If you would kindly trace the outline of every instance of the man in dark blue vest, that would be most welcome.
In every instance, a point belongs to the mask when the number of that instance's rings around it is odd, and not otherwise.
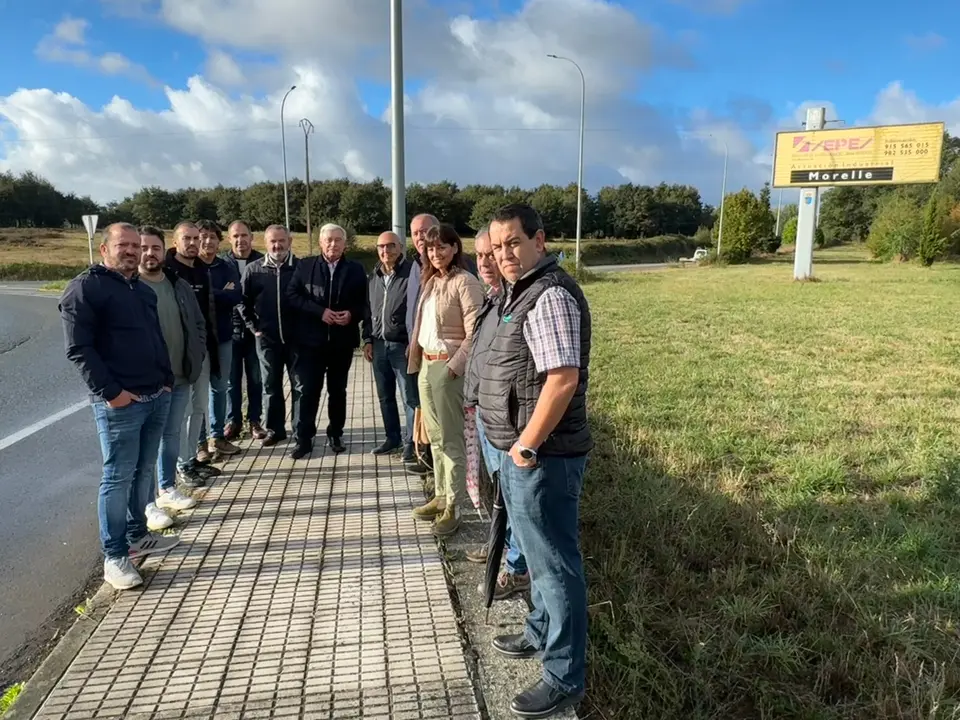
[[[489,226],[492,249],[507,286],[501,307],[501,319],[479,371],[479,410],[488,442],[506,454],[500,465],[500,480],[512,534],[526,558],[530,573],[532,608],[522,634],[498,636],[493,643],[497,652],[516,659],[542,654],[543,678],[513,699],[511,710],[522,717],[545,717],[579,702],[584,695],[587,624],[586,587],[578,534],[579,502],[586,459],[593,445],[585,408],[591,338],[591,317],[587,302],[577,283],[546,253],[543,227],[538,213],[527,204],[510,204],[498,210]]]

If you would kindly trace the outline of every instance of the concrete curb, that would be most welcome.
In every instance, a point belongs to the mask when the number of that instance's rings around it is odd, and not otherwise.
[[[77,619],[36,671],[26,683],[22,692],[13,705],[3,716],[4,720],[29,720],[34,717],[48,696],[112,605],[117,592],[104,582],[88,603],[87,612]]]

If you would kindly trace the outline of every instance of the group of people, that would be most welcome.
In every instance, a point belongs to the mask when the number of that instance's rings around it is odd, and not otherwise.
[[[541,218],[530,205],[515,204],[502,207],[476,236],[476,264],[471,262],[455,229],[424,213],[411,220],[412,252],[407,253],[398,234],[386,232],[377,237],[378,266],[370,273],[345,255],[346,231],[333,223],[320,228],[320,255],[295,258],[288,229],[274,224],[264,231],[264,255],[253,250],[250,228],[238,220],[229,227],[230,250],[220,256],[221,230],[209,221],[179,223],[169,250],[160,229],[116,223],[106,228],[100,248],[103,261],[69,282],[60,302],[68,358],[77,365],[89,389],[104,459],[98,506],[105,580],[120,590],[143,583],[130,558],[171,549],[179,538],[157,533],[173,522],[167,511],[189,509],[197,500],[176,487],[177,478],[188,491],[220,473],[216,459],[241,452],[232,442],[242,434],[244,375],[250,435],[267,447],[287,440],[284,369],[290,381],[292,410],[290,456],[297,461],[313,452],[320,398],[326,381],[328,396],[326,442],[333,453],[344,452],[347,383],[355,351],[360,345],[374,375],[386,438],[371,452],[380,456],[398,455],[411,474],[434,474],[434,497],[411,512],[443,538],[458,531],[466,492],[467,455],[466,416],[473,414],[485,466],[501,489],[508,519],[506,567],[497,584],[498,600],[529,588],[533,606],[522,633],[496,637],[494,649],[510,658],[542,657],[543,679],[515,697],[511,708],[520,717],[547,717],[583,697],[587,622],[586,588],[578,537],[579,496],[591,438],[585,411],[591,324],[589,307],[577,284],[546,251]],[[467,555],[484,563],[489,547]],[[426,434],[426,449],[414,441]]]

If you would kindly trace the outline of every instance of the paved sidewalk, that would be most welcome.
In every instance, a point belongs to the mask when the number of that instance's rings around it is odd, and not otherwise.
[[[419,478],[406,474],[398,460],[378,460],[368,453],[381,439],[379,408],[369,365],[357,355],[351,374],[345,454],[335,457],[318,442],[311,458],[294,463],[286,457],[287,443],[268,449],[253,448],[229,463],[182,528],[182,543],[165,557],[147,560],[144,589],[121,593],[41,707],[36,718],[123,718],[129,720],[172,718],[388,718],[392,720],[480,717],[438,550],[428,526],[414,522],[409,510],[424,499]]]

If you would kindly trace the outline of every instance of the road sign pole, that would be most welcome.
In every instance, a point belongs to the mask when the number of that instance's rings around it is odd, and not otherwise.
[[[82,215],[82,221],[87,232],[88,236],[89,264],[93,266],[93,242],[98,223],[98,215]]]
[[[818,193],[816,188],[807,187],[800,190],[800,200],[798,209],[797,232],[795,251],[794,274],[794,280],[807,280],[813,277],[813,250],[817,213]],[[817,131],[823,129],[825,116],[825,108],[807,108],[806,121],[806,131]]]

